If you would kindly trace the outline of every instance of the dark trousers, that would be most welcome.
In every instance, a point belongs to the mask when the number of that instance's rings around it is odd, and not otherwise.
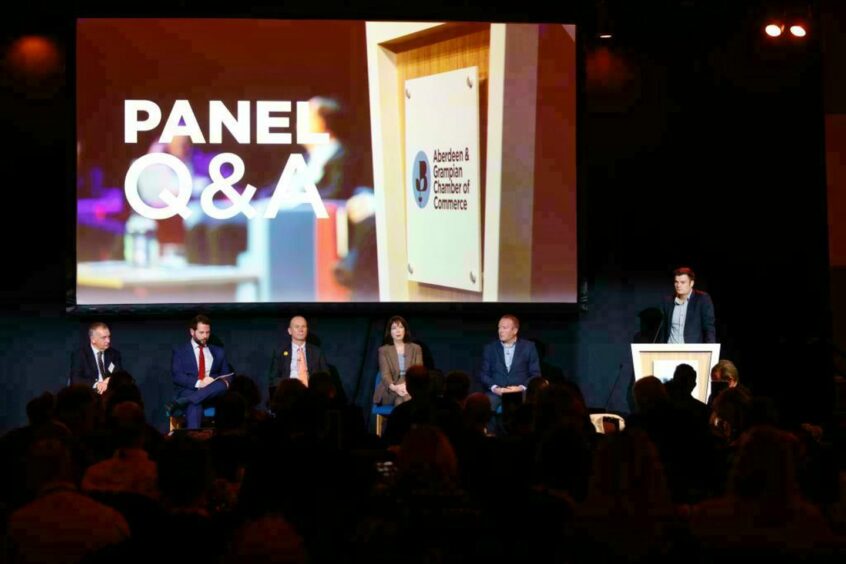
[[[204,404],[215,398],[219,397],[225,394],[228,388],[225,382],[221,380],[216,380],[212,384],[180,396],[178,402],[185,406],[186,426],[187,429],[199,429],[201,426]]]

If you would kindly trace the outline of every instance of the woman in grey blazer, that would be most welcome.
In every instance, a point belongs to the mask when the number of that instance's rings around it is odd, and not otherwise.
[[[406,320],[399,316],[394,316],[387,322],[384,338],[384,344],[378,350],[379,367],[382,381],[374,393],[374,403],[384,405],[399,405],[410,398],[405,386],[405,372],[409,367],[423,364],[422,351],[419,345],[411,342],[411,336]]]

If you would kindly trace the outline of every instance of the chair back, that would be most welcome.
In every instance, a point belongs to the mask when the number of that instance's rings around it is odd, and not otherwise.
[[[625,419],[619,415],[611,413],[590,413],[590,419],[595,428],[598,433],[603,434],[624,430],[625,426]]]

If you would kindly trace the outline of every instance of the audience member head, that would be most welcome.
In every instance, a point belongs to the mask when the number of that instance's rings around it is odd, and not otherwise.
[[[719,361],[712,369],[711,374],[711,380],[727,381],[730,388],[736,387],[740,383],[738,370],[732,361],[723,359]]]
[[[247,404],[250,409],[255,409],[261,404],[261,394],[257,385],[252,379],[247,376],[239,374],[235,376],[230,384],[229,391],[238,393],[246,400]]]
[[[211,462],[207,444],[188,435],[178,434],[171,437],[162,445],[158,459],[158,485],[165,505],[173,509],[204,509],[207,495],[211,482]]]
[[[278,417],[292,413],[303,401],[306,396],[308,388],[299,380],[294,378],[289,379],[283,379],[278,385],[270,402],[271,411]]]
[[[429,369],[430,381],[430,393],[432,397],[443,397],[445,390],[445,377],[443,372],[439,369]]]
[[[135,384],[134,377],[130,373],[125,370],[121,369],[122,370],[117,370],[110,375],[109,380],[109,386],[119,386],[127,384]]]
[[[100,420],[100,397],[91,387],[82,384],[65,387],[58,393],[56,401],[56,418],[67,426],[74,436],[80,437],[94,430]]]
[[[729,491],[735,496],[741,499],[767,501],[781,504],[790,501],[800,494],[796,473],[796,457],[799,447],[797,439],[792,435],[769,426],[758,426],[750,429],[741,435],[738,445],[738,452],[729,479]]]
[[[33,492],[37,493],[49,484],[57,482],[75,482],[74,468],[69,449],[65,442],[57,438],[47,438],[38,440],[31,445],[27,453],[26,464],[26,476],[28,485]]]
[[[591,448],[586,435],[580,427],[566,424],[557,426],[544,433],[540,439],[536,454],[537,475],[543,485],[549,488],[567,492],[574,500],[581,501],[586,494],[587,484],[590,473],[592,454]]]
[[[731,443],[738,439],[743,432],[748,428],[752,400],[748,393],[741,388],[730,388],[720,393],[715,399],[712,406],[711,421],[712,430],[727,442]]]
[[[633,391],[636,408],[639,413],[647,414],[667,404],[669,399],[667,391],[662,382],[656,376],[646,376],[635,382]]]
[[[131,401],[123,401],[115,404],[106,421],[114,434],[115,444],[116,448],[141,448],[146,430],[146,422],[143,409],[138,403]]]
[[[600,512],[619,513],[631,516],[661,515],[672,513],[672,503],[664,469],[656,448],[645,432],[635,429],[628,429],[621,432],[607,435],[596,450],[585,506],[589,512]]]
[[[111,382],[102,398],[105,405],[105,414],[110,414],[114,406],[121,402],[128,401],[136,403],[143,409],[144,407],[143,399],[139,388],[134,383],[122,384],[114,387]]]
[[[471,382],[470,375],[465,371],[454,370],[447,373],[445,379],[444,397],[448,399],[452,399],[460,404],[464,402],[469,393]]]
[[[52,419],[55,410],[56,400],[55,396],[49,392],[45,392],[40,395],[30,400],[26,406],[26,411],[29,425],[32,427],[37,427]]]
[[[223,396],[219,398],[215,406],[215,418],[214,425],[217,432],[239,431],[243,429],[246,421],[248,407],[247,402],[241,394],[230,389]]]
[[[233,536],[230,550],[224,562],[235,564],[305,564],[308,560],[303,540],[292,526],[286,522],[282,516],[277,514],[269,514],[249,521],[236,530]]]
[[[436,485],[449,485],[455,483],[458,473],[457,459],[452,446],[444,433],[432,426],[414,426],[405,436],[400,446],[398,461],[399,476],[400,480],[417,484]]]
[[[667,385],[669,395],[679,398],[689,396],[695,388],[697,376],[695,369],[688,364],[681,364],[676,367],[672,380]]]
[[[469,428],[475,431],[484,432],[493,413],[490,400],[486,394],[481,392],[476,392],[468,396],[465,401],[463,409],[464,419]]]
[[[330,403],[338,397],[338,392],[332,379],[332,375],[326,371],[319,371],[309,376],[308,393],[312,398],[322,400]]]
[[[525,402],[529,404],[533,404],[537,403],[539,396],[543,390],[549,388],[550,384],[549,380],[541,376],[537,376],[530,379],[527,383],[527,387],[525,395]]]
[[[406,387],[408,392],[413,400],[420,400],[424,401],[430,398],[430,385],[431,381],[430,372],[424,365],[417,365],[408,368],[405,375],[406,381]]]
[[[563,425],[579,429],[589,424],[589,415],[581,392],[577,386],[568,382],[558,382],[542,388],[534,405],[534,424],[535,432],[542,434]]]

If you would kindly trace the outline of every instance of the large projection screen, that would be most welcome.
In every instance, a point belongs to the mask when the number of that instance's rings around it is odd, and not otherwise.
[[[430,302],[576,303],[576,27],[559,23],[394,22],[221,19],[81,19],[77,21],[76,77],[76,305]]]

